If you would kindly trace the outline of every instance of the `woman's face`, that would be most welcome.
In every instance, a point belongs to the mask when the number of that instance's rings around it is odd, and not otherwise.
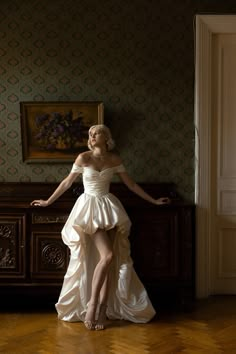
[[[93,148],[97,146],[105,145],[106,143],[106,137],[104,133],[101,129],[95,128],[94,128],[89,132],[89,136],[90,144]]]

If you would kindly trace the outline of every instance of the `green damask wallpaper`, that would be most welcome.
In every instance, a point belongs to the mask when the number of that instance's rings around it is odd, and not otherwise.
[[[213,1],[167,0],[49,0],[2,0],[0,8],[0,176],[0,182],[58,182],[70,171],[71,164],[25,164],[22,160],[22,149],[20,121],[20,101],[103,101],[105,108],[105,123],[111,128],[120,153],[129,172],[137,182],[175,182],[181,195],[190,200],[194,197],[194,46],[194,14],[201,12],[236,12],[236,4],[232,1],[217,2]]]

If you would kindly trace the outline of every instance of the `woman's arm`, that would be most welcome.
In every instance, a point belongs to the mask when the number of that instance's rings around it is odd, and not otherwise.
[[[78,175],[82,173],[82,168],[79,167],[84,165],[85,155],[86,157],[85,153],[80,153],[76,159],[72,169],[68,176],[62,180],[62,181],[57,188],[50,197],[46,200],[39,199],[35,200],[30,203],[31,206],[40,206],[45,207],[51,204],[62,195],[65,191],[69,189],[78,176]],[[75,171],[74,166],[78,167]]]
[[[38,199],[40,200],[35,200],[31,202],[31,206],[40,206],[45,207],[51,204],[57,199],[67,190],[71,187],[72,183],[74,182],[78,175],[77,173],[71,173],[63,180],[62,181],[57,188],[50,197],[46,200]]]
[[[69,189],[78,176],[79,173],[78,172],[74,173],[75,172],[70,172],[70,174],[65,178],[62,181],[50,197],[46,200],[39,199],[35,200],[30,203],[31,206],[40,206],[45,207],[51,204],[62,195],[65,191]]]
[[[140,197],[147,201],[157,205],[167,204],[170,203],[170,199],[167,197],[166,197],[155,199],[152,197],[141,188],[126,172],[120,172],[122,173],[118,173],[118,174],[123,182],[129,189]]]

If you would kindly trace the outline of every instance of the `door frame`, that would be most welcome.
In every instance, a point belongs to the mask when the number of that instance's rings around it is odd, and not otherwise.
[[[210,237],[211,233],[210,224],[210,201],[211,197],[210,193],[211,173],[211,112],[212,91],[211,82],[211,77],[212,67],[211,63],[212,57],[212,38],[214,33],[236,33],[236,15],[195,15],[195,73],[194,112],[195,134],[195,192],[196,214],[196,298],[205,298],[211,295],[210,282]]]

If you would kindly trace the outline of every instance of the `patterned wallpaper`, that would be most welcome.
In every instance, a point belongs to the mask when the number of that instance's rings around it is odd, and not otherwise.
[[[1,0],[0,12],[0,182],[58,182],[70,171],[71,164],[27,164],[22,161],[22,152],[20,106],[20,101],[103,101],[105,109],[105,122],[111,129],[119,150],[129,173],[138,182],[176,182],[179,191],[186,199],[193,200],[194,194],[194,120],[193,116],[194,80],[194,35],[193,26],[194,14],[198,12],[233,12],[236,8],[232,1],[225,0],[223,4],[216,4],[212,1],[200,1],[181,0],[176,3],[172,0],[50,0]]]

